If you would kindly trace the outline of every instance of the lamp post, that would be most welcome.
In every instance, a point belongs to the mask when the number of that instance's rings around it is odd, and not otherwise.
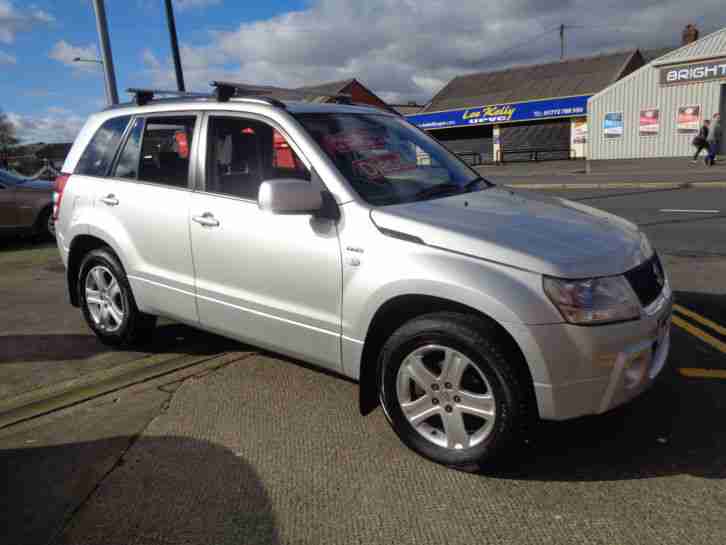
[[[73,62],[95,63],[103,66],[103,61],[99,59],[89,59],[78,57],[73,58]],[[111,99],[109,95],[108,87],[104,86],[107,104],[110,105],[112,104]]]
[[[115,73],[109,37],[105,9],[104,0],[93,0],[93,5],[96,17],[97,27],[105,78],[106,94],[109,105],[114,105],[119,103],[117,92]]]

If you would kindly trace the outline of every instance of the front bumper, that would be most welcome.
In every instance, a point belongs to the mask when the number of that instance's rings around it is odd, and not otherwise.
[[[529,326],[515,334],[532,371],[539,412],[543,419],[562,420],[590,414],[603,413],[635,398],[647,389],[663,369],[669,352],[672,303],[672,292],[667,284],[658,299],[644,311],[640,320],[615,324],[587,327],[564,324]]]

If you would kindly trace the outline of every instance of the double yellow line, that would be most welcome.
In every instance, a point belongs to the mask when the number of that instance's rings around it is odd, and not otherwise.
[[[672,323],[698,339],[726,355],[726,343],[713,335],[707,332],[685,319],[685,317],[717,334],[726,338],[726,327],[723,326],[709,319],[678,304],[673,304],[674,313],[672,317]],[[712,369],[684,368],[680,368],[679,373],[687,377],[710,378],[719,378],[726,379],[726,370]]]

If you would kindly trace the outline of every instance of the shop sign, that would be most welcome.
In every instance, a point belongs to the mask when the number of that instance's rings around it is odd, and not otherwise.
[[[694,106],[683,106],[678,108],[677,115],[677,132],[681,134],[689,134],[698,133],[700,128],[700,108],[699,104]]]
[[[434,129],[470,126],[483,124],[488,125],[511,122],[528,121],[541,119],[582,116],[587,114],[587,101],[590,95],[507,104],[487,105],[470,108],[406,116],[407,120],[422,129]]]
[[[710,61],[678,66],[665,67],[660,69],[660,83],[664,85],[683,84],[722,79],[726,79],[726,58],[723,58]]]
[[[639,125],[639,136],[656,136],[659,132],[659,109],[655,108],[648,109],[644,109],[640,110]]]
[[[624,129],[623,114],[622,112],[611,113],[606,113],[603,122],[603,133],[605,138],[619,138],[623,136]]]

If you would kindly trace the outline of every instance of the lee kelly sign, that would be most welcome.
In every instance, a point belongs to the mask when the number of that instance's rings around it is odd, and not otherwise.
[[[660,69],[660,84],[665,85],[694,83],[712,80],[726,79],[726,57],[710,61],[678,66],[666,67]]]

